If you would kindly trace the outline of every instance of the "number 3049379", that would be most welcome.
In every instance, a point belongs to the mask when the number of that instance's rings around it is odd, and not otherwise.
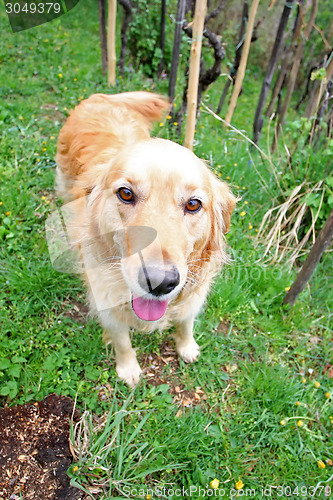
[[[61,9],[60,3],[47,2],[49,3],[31,3],[27,4],[27,3],[22,4],[18,3],[6,3],[6,10],[7,14],[17,14],[21,13],[32,14],[47,14],[52,13],[59,14]]]

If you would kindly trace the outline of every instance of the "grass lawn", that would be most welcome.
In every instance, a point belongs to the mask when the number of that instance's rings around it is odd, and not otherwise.
[[[170,348],[171,334],[136,335],[134,341],[139,357],[149,371],[156,369],[158,381],[148,375],[133,392],[117,379],[112,358],[102,344],[100,326],[83,313],[85,298],[83,286],[77,276],[59,273],[51,267],[45,239],[45,220],[60,203],[54,196],[54,159],[58,133],[71,108],[92,93],[109,91],[101,74],[97,5],[91,1],[82,2],[66,16],[40,27],[14,34],[10,30],[3,4],[0,5],[0,88],[2,99],[0,103],[0,316],[1,322],[0,365],[0,404],[20,404],[40,399],[53,392],[76,398],[83,419],[72,435],[77,458],[69,472],[73,482],[90,491],[93,498],[150,498],[148,488],[159,488],[161,498],[184,498],[191,493],[194,498],[205,498],[211,493],[224,498],[247,496],[258,498],[328,498],[333,487],[333,384],[332,355],[333,293],[329,281],[333,271],[332,253],[325,254],[306,290],[289,313],[281,305],[283,296],[297,274],[284,263],[271,264],[272,254],[264,256],[265,244],[256,242],[256,235],[262,219],[278,189],[273,173],[257,152],[249,151],[247,141],[236,132],[227,130],[203,109],[197,124],[195,152],[209,162],[218,175],[230,182],[235,193],[242,197],[232,217],[232,228],[227,237],[232,262],[218,278],[204,310],[195,325],[196,339],[201,347],[200,360],[191,366],[177,360]],[[259,85],[250,69],[236,112],[234,124],[250,136]],[[144,89],[167,93],[167,81],[154,82],[130,70],[117,84],[116,92]],[[167,121],[157,125],[155,133],[166,138],[175,138],[175,125]],[[204,103],[215,110],[222,89],[216,84],[205,97]],[[260,171],[269,189],[262,187],[256,169]]]

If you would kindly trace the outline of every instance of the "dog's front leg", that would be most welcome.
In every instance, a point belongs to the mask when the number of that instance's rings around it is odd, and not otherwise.
[[[176,349],[178,353],[184,361],[189,363],[194,361],[198,358],[199,354],[199,346],[195,341],[193,337],[193,333],[194,317],[181,322],[176,323],[176,331],[174,335]]]
[[[106,345],[111,344],[113,345],[115,351],[116,361],[116,371],[119,377],[127,383],[130,387],[134,387],[139,381],[142,371],[138,363],[135,350],[132,347],[128,327],[120,326],[115,330],[105,329],[103,333],[103,340]]]

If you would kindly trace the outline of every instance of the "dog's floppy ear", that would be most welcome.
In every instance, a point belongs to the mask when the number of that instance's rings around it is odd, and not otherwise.
[[[212,175],[212,226],[211,243],[213,251],[222,251],[224,244],[224,240],[223,235],[229,231],[230,227],[232,213],[238,200],[232,193],[227,184]]]

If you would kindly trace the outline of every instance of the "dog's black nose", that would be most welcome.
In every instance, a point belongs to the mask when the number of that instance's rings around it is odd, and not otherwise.
[[[145,266],[140,268],[138,281],[141,287],[148,292],[155,296],[167,295],[179,284],[180,280],[180,275],[178,271],[174,266],[169,270],[164,270],[154,266]]]

